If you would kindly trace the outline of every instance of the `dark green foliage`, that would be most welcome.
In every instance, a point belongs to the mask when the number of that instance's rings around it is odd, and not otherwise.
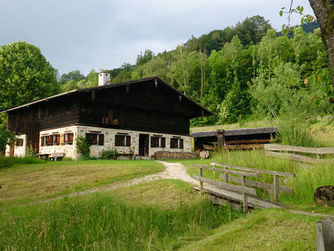
[[[75,81],[79,81],[84,79],[86,77],[78,70],[74,70],[76,71],[72,71],[66,74],[66,73],[61,75],[59,82],[62,84],[66,83],[67,82],[72,80]]]
[[[234,211],[227,207],[216,207],[207,199],[196,201],[190,205],[181,205],[175,209],[160,209],[156,207],[146,206],[137,207],[128,205],[108,195],[98,195],[90,199],[66,199],[58,203],[53,203],[15,209],[3,210],[0,215],[0,246],[9,249],[30,249],[53,250],[80,249],[125,250],[147,250],[151,249],[166,250],[178,248],[181,243],[183,236],[199,236],[205,231],[216,228],[225,223],[237,218],[242,214],[238,211]]]
[[[32,157],[26,157],[22,158],[16,157],[8,157],[0,156],[0,168],[6,168],[11,167],[15,165],[36,164],[39,163],[45,163],[45,161],[41,159],[39,159]]]
[[[87,158],[89,159],[90,151],[90,143],[89,145],[85,137],[81,136],[79,136],[76,141],[77,148],[79,153],[81,154],[84,159]]]
[[[7,144],[10,145],[14,143],[16,139],[15,134],[7,130],[4,126],[0,126],[0,156],[5,154],[6,146]]]
[[[101,158],[102,159],[109,160],[113,160],[117,159],[118,155],[118,151],[115,149],[111,150],[109,150],[103,151]]]
[[[136,64],[136,66],[145,64],[146,63],[147,63],[154,58],[155,55],[154,54],[151,50],[147,49],[148,50],[145,50],[144,54],[140,53],[137,57]]]
[[[0,110],[43,98],[55,94],[59,92],[59,87],[56,78],[56,71],[47,61],[38,48],[25,42],[15,42],[8,45],[0,46]]]

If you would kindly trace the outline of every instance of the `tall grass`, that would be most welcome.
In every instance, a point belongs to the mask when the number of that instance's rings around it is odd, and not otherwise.
[[[44,163],[46,161],[32,157],[8,157],[0,156],[0,168],[5,168],[10,167],[15,165],[26,164]]]
[[[66,199],[60,202],[42,206],[40,205],[2,211],[0,215],[0,246],[5,249],[22,250],[38,249],[43,250],[93,249],[114,250],[147,250],[151,249],[166,250],[178,247],[182,237],[202,235],[206,231],[215,228],[240,216],[241,212],[232,210],[228,207],[214,207],[208,199],[201,199],[191,204],[182,204],[174,210],[161,209],[157,207],[147,206],[130,206],[119,200],[105,194],[100,194],[88,200],[80,199]]]
[[[297,119],[293,119],[289,118],[291,119],[285,119],[277,123],[278,131],[279,132],[277,136],[276,140],[281,141],[282,144],[289,145],[298,146],[313,147],[317,147],[321,146],[320,143],[315,140],[311,133],[311,129],[309,123],[304,122],[300,122],[303,120]]]
[[[229,151],[217,152],[209,160],[187,160],[181,161],[185,166],[186,164],[189,173],[193,175],[199,175],[199,169],[190,166],[194,163],[209,165],[212,162],[216,162],[224,164],[245,167],[294,173],[296,174],[296,178],[288,177],[280,177],[279,182],[281,186],[286,186],[294,189],[294,194],[291,194],[280,192],[279,197],[279,201],[283,204],[287,204],[293,207],[314,207],[313,195],[317,187],[328,185],[334,185],[334,164],[319,164],[313,167],[307,167],[304,165],[295,161],[282,159],[266,156],[263,150],[251,150],[247,151]],[[273,176],[269,175],[261,174],[259,178],[255,178],[255,180],[273,184]],[[261,189],[257,189],[257,195],[265,199],[272,199],[272,192],[267,192]],[[204,171],[204,177],[219,179],[218,174],[214,175],[213,171]]]

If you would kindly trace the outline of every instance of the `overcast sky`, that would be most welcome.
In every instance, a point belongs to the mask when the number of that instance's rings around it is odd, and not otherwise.
[[[125,62],[134,64],[138,54],[146,49],[150,49],[155,53],[173,49],[179,44],[186,42],[192,35],[196,37],[216,29],[223,29],[254,15],[261,15],[268,19],[274,28],[279,30],[282,24],[288,22],[278,14],[281,8],[289,5],[290,0],[136,0],[7,0],[0,0],[0,46],[16,41],[26,41],[40,48],[43,54],[47,59],[61,74],[78,69],[86,75],[93,67],[95,70],[116,68]],[[305,13],[313,14],[307,0],[294,0],[294,5],[304,5]],[[294,17],[293,24],[300,22],[300,18]]]

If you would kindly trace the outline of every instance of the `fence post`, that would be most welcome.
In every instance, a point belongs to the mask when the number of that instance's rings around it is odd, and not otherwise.
[[[244,189],[246,185],[246,176],[243,175],[242,178],[242,184],[243,192],[242,190],[243,202],[243,211],[247,213],[248,211],[248,206],[247,195],[244,190]]]
[[[200,192],[202,195],[203,191],[203,183],[200,179]],[[200,177],[203,177],[203,169],[201,166],[200,171]]]
[[[273,193],[274,191],[274,202],[276,203],[278,202],[279,192],[279,177],[278,175],[274,175],[274,180],[273,184],[274,188]]]
[[[229,177],[227,172],[225,172],[225,182],[228,183]],[[223,169],[227,171],[229,169],[227,167],[223,167],[225,168]]]

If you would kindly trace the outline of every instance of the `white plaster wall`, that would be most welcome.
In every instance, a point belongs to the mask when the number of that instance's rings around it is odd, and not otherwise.
[[[16,136],[16,138],[24,140],[23,141],[23,146],[16,146],[15,142],[14,144],[14,156],[17,157],[22,157],[26,156],[27,146],[27,138],[26,134],[24,134]],[[5,156],[10,156],[10,146],[8,145],[6,145],[6,149]]]
[[[78,133],[78,127],[76,126],[68,126],[70,127],[65,127],[48,130],[45,130],[40,132],[39,143],[39,153],[42,154],[63,153],[65,153],[65,157],[76,159],[79,157],[77,153],[76,140]],[[72,145],[62,144],[64,142],[60,142],[60,145],[45,146],[41,146],[41,137],[45,136],[52,135],[57,132],[61,135],[65,134],[66,133],[73,133],[73,143]],[[62,140],[62,136],[60,137]]]
[[[8,145],[6,145],[5,156],[8,157],[10,156],[10,146]]]

